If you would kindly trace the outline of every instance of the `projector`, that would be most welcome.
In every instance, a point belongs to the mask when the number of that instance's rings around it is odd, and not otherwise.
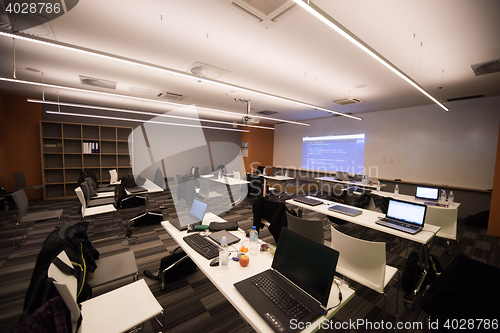
[[[244,116],[243,118],[242,116],[242,123],[245,124],[257,124],[259,123],[259,119],[255,119],[248,116]]]

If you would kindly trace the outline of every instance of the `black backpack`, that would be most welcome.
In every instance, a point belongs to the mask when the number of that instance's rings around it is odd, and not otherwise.
[[[416,287],[420,276],[422,272],[419,262],[420,257],[418,252],[412,252],[408,258],[402,275],[402,289],[407,296],[412,293]]]
[[[166,256],[161,259],[157,275],[154,275],[151,271],[147,270],[144,271],[144,275],[152,279],[156,280],[161,281],[162,274],[166,269],[170,267],[164,274],[164,280],[162,281],[161,290],[163,291],[165,288],[165,284],[173,282],[193,273],[197,270],[197,266],[187,254],[178,246],[171,255]],[[172,267],[171,266],[175,264],[176,265]]]

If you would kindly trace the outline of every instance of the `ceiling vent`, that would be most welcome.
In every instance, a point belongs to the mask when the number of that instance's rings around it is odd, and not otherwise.
[[[196,76],[212,79],[217,79],[223,76],[228,73],[230,73],[230,71],[217,67],[197,61],[186,71]]]
[[[447,102],[460,101],[466,100],[479,98],[483,98],[484,96],[484,94],[479,94],[481,95],[462,96],[462,97],[451,98],[447,99]]]
[[[141,94],[147,95],[151,95],[156,97],[168,100],[181,100],[184,96],[180,94],[173,93],[165,91],[155,91],[149,88],[144,88],[138,87],[132,86],[134,87],[130,87],[130,91]]]
[[[471,65],[471,67],[474,72],[476,76],[495,73],[500,72],[500,59],[490,61],[473,65]]]
[[[333,102],[339,105],[343,105],[342,106],[351,104],[355,104],[363,102],[363,100],[359,98],[353,97],[348,97],[346,98],[335,100]]]
[[[290,0],[217,0],[226,6],[249,18],[253,21],[258,23],[266,28],[269,28],[283,19],[296,9],[298,6],[295,5],[294,1]]]
[[[273,115],[279,113],[276,111],[275,111],[266,110],[262,111],[256,113],[261,114],[268,116]]]
[[[111,89],[115,90],[117,82],[108,80],[91,77],[90,77],[82,75],[79,76],[81,84],[86,85],[88,85],[101,88]]]

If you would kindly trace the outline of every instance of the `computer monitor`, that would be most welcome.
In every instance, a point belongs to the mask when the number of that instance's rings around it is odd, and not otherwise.
[[[438,200],[439,190],[438,188],[426,187],[416,186],[415,198],[417,198],[432,201],[436,201]]]
[[[264,174],[265,172],[265,166],[258,166],[257,169],[257,174]]]

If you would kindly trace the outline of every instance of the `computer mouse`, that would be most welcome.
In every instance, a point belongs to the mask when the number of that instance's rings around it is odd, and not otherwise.
[[[219,258],[218,257],[214,258],[210,263],[210,266],[218,266],[219,264]]]

